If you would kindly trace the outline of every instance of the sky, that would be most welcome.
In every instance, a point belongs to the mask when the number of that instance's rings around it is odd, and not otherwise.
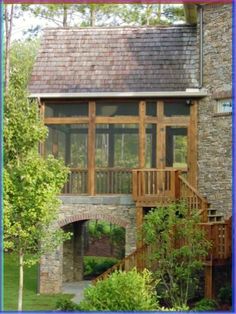
[[[48,27],[56,27],[56,24],[53,22],[48,20],[48,19],[40,17],[35,17],[31,12],[27,11],[17,18],[14,18],[13,30],[12,35],[12,41],[21,40],[25,38],[29,35],[25,34],[25,33],[28,29],[37,27],[38,25],[42,29]],[[76,15],[74,15],[78,22],[78,19],[81,19],[81,15],[78,13],[73,13]],[[182,4],[175,4],[175,6],[179,6]],[[16,5],[16,10],[18,11],[19,4],[18,7]],[[40,30],[39,35],[42,34]]]

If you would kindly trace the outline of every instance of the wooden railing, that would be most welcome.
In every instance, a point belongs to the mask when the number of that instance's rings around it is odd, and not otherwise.
[[[207,201],[204,197],[200,195],[198,191],[188,183],[186,179],[181,176],[178,176],[179,184],[178,182],[179,190],[179,199],[185,201],[189,209],[193,210],[197,210],[201,212],[201,221],[203,222],[207,222],[208,220],[208,214],[207,210],[210,204]]]
[[[204,223],[197,224],[205,231],[205,237],[212,245],[208,253],[208,255],[203,261],[206,266],[209,262],[213,265],[219,264],[223,264],[232,257],[232,217],[224,222]],[[142,247],[136,250],[132,253],[110,268],[93,280],[94,285],[97,281],[106,279],[110,274],[117,270],[128,271],[136,267],[138,271],[142,271],[145,268],[152,270],[158,267],[158,261],[154,262],[150,262],[150,256],[153,250],[152,250],[151,246],[143,245]],[[184,238],[183,241],[178,241],[173,243],[175,248],[180,247],[185,244]]]
[[[140,248],[135,250],[134,252],[127,256],[118,263],[114,265],[103,273],[94,279],[92,282],[95,283],[100,280],[104,280],[105,279],[112,273],[118,270],[124,271],[128,271],[134,269],[132,268],[136,267],[138,271],[142,271],[145,267],[146,268],[150,269],[151,266],[149,258],[151,251],[151,250],[150,246],[145,245]]]
[[[87,169],[75,168],[70,168],[70,172],[68,176],[68,180],[64,187],[62,191],[63,194],[77,194],[81,195],[89,193],[88,192],[87,186],[88,188],[88,171]]]
[[[131,169],[121,168],[97,168],[95,171],[95,194],[131,194],[132,186],[131,181],[132,173]],[[88,187],[88,169],[74,168],[70,168],[70,172],[68,176],[68,180],[64,187],[62,191],[63,194],[79,194],[77,195],[89,194]]]
[[[131,194],[131,179],[132,173],[131,169],[121,168],[98,168],[100,169],[96,169],[95,177],[96,187],[95,192],[96,190],[96,194]]]
[[[232,217],[229,218],[229,219],[223,222],[203,223],[200,224],[200,227],[204,230],[206,235],[206,239],[211,242],[212,246],[209,252],[207,259],[213,261],[213,263],[216,263],[226,259],[230,258],[232,254]]]
[[[132,179],[133,183],[133,199],[140,202],[151,201],[159,202],[163,203],[175,200],[179,197],[178,176],[178,170],[156,169],[132,169],[133,175]]]

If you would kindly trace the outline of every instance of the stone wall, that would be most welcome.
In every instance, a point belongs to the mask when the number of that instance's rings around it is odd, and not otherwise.
[[[216,108],[217,100],[221,98],[231,98],[232,80],[232,54],[231,50],[232,42],[232,5],[210,5],[204,5],[204,27],[204,63],[203,88],[207,89],[209,96],[200,101],[199,105],[198,128],[198,187],[201,193],[206,196],[211,204],[211,208],[226,216],[230,214],[232,210],[231,195],[232,184],[231,180],[232,158],[232,133],[232,114],[216,114]]]
[[[83,246],[83,241],[81,236],[83,225],[86,220],[93,219],[104,220],[125,228],[126,232],[125,254],[128,255],[136,249],[136,226],[135,222],[136,212],[131,196],[106,196],[102,197],[98,196],[93,197],[71,196],[61,197],[62,203],[57,221],[55,223],[56,228],[62,227],[67,231],[73,231],[73,236],[71,240],[67,241],[53,253],[45,255],[41,260],[40,269],[40,293],[57,293],[61,291],[62,283],[66,281],[77,281],[82,279],[83,269],[83,261],[81,257],[83,254],[82,250]]]

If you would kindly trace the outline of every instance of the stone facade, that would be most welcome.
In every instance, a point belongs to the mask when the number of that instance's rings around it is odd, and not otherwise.
[[[232,191],[232,178],[231,174],[232,168],[232,114],[216,114],[217,99],[231,98],[232,80],[232,55],[231,51],[232,41],[232,5],[205,5],[203,10],[204,32],[203,61],[203,88],[206,88],[209,96],[203,99],[199,102],[198,129],[198,188],[201,194],[205,195],[211,204],[212,209],[225,216],[231,215],[232,207],[231,199]]]
[[[83,272],[83,232],[84,222],[90,219],[97,219],[107,221],[125,228],[126,234],[125,254],[127,255],[136,249],[136,241],[135,206],[130,196],[124,196],[105,196],[104,197],[96,196],[92,197],[88,196],[67,196],[61,197],[62,203],[57,221],[55,223],[57,227],[63,227],[65,231],[69,231],[73,233],[72,238],[64,243],[61,247],[51,254],[48,254],[42,257],[40,268],[40,293],[57,293],[61,291],[62,283],[82,280]]]

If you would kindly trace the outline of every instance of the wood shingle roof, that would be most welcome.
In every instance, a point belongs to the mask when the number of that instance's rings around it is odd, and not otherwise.
[[[35,63],[29,87],[30,93],[62,93],[117,92],[182,91],[188,88],[197,87],[197,67],[196,28],[191,26],[175,26],[171,27],[91,28],[63,29],[46,29],[43,36],[39,53]]]

